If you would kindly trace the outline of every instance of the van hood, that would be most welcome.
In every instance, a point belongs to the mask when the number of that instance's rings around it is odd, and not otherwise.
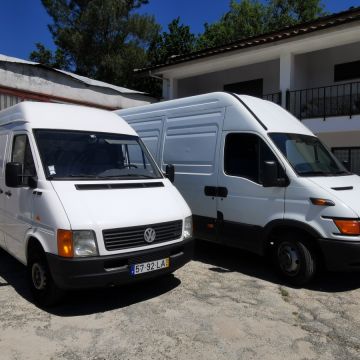
[[[173,185],[166,179],[160,179],[157,181],[146,181],[140,182],[132,181],[111,182],[60,181],[52,181],[53,186],[63,206],[73,230],[82,230],[91,229],[95,231],[100,231],[107,229],[151,224],[182,219],[191,214],[190,210],[185,201]]]
[[[357,175],[350,175],[346,176],[342,176],[320,177],[312,177],[307,179],[317,185],[332,195],[331,197],[336,203],[336,200],[342,202],[355,212],[356,216],[360,217],[360,177]]]

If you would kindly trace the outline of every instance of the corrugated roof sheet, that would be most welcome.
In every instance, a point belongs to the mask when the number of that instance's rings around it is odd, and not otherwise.
[[[96,80],[69,72],[54,68],[48,67],[39,63],[12,57],[0,54],[0,62],[9,62],[23,64],[40,67],[44,68],[50,71],[58,72],[77,80],[84,84],[91,86],[97,87],[108,88],[113,90],[121,94],[141,94],[148,95],[146,93],[117,86],[104,82]]]

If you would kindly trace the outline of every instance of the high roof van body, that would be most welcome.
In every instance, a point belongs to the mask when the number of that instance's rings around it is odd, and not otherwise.
[[[189,261],[191,256],[191,211],[178,191],[159,169],[137,134],[127,123],[111,112],[71,105],[24,102],[0,112],[0,246],[28,267],[31,288],[37,301],[44,304],[50,304],[57,300],[63,289],[75,289],[108,286],[154,277],[175,271]]]
[[[288,280],[297,284],[305,283],[311,279],[320,263],[324,262],[329,270],[360,270],[360,177],[349,172],[329,151],[310,130],[288,112],[274,103],[249,96],[218,92],[152,104],[136,108],[117,111],[137,132],[148,147],[160,166],[164,168],[166,164],[174,164],[176,171],[175,184],[190,206],[193,213],[195,237],[242,248],[260,254],[272,254],[281,272]]]

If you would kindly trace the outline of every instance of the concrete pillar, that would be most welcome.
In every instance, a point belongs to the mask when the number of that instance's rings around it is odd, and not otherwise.
[[[169,98],[169,80],[165,78],[163,78],[162,83],[163,81],[162,86],[162,96],[164,100],[168,100]]]
[[[295,72],[294,63],[294,55],[290,53],[283,53],[280,57],[280,90],[282,93],[282,106],[286,108],[286,91],[288,90],[292,90],[294,85],[294,70]]]
[[[169,100],[177,98],[177,80],[173,78],[170,78],[169,81]]]

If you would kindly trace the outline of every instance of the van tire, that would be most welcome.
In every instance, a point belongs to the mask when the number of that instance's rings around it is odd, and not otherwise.
[[[64,291],[57,287],[51,275],[46,259],[45,252],[38,252],[32,255],[29,260],[27,265],[28,281],[35,303],[43,307],[50,307],[58,304],[64,295]]]
[[[315,252],[309,244],[298,236],[292,235],[291,237],[287,236],[277,241],[274,253],[274,260],[280,275],[289,283],[296,286],[301,286],[311,281],[316,272],[316,257]]]

